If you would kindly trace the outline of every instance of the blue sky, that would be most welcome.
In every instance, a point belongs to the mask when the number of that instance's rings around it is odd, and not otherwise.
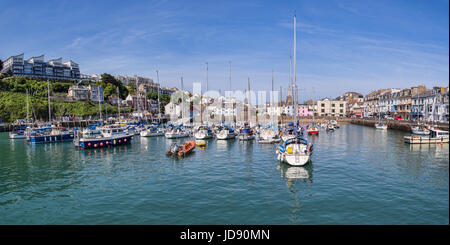
[[[180,77],[183,76],[186,87],[192,89],[192,82],[206,82],[205,62],[209,62],[209,89],[228,89],[228,62],[232,61],[232,79],[233,89],[245,89],[250,76],[252,89],[270,90],[272,68],[275,72],[275,87],[287,88],[289,80],[289,58],[292,54],[293,38],[293,13],[297,13],[297,80],[300,87],[300,101],[312,98],[311,91],[315,87],[315,97],[335,97],[347,91],[357,91],[366,94],[374,89],[394,87],[401,88],[424,84],[430,87],[437,85],[448,86],[449,70],[449,2],[444,0],[424,1],[354,1],[338,0],[316,1],[87,1],[32,1],[0,0],[0,18],[2,22],[0,41],[0,58],[4,59],[12,55],[25,53],[25,58],[45,54],[47,59],[62,57],[79,63],[83,74],[102,73],[140,75],[156,78],[156,69],[159,70],[161,84],[180,87]]]

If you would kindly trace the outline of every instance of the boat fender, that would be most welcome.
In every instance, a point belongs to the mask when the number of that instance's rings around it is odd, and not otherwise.
[[[103,146],[103,142],[100,142],[100,146]]]
[[[88,143],[88,146],[91,146],[91,143]]]
[[[94,147],[97,147],[97,144],[94,144]]]
[[[119,143],[121,143],[121,140],[118,140]]]
[[[126,140],[128,139],[124,139],[124,142],[128,141]]]

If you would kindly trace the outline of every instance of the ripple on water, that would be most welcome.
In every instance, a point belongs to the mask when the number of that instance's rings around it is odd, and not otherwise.
[[[173,141],[163,138],[145,138],[135,137],[131,145],[113,148],[81,151],[76,149],[69,143],[41,145],[29,145],[20,141],[10,141],[4,132],[0,136],[0,223],[9,224],[235,224],[448,224],[448,176],[449,146],[410,146],[402,142],[403,133],[390,130],[382,132],[366,126],[344,125],[333,133],[322,133],[311,141],[316,145],[312,163],[304,167],[291,167],[278,164],[275,153],[276,145],[260,145],[256,142],[222,141],[208,140],[206,149],[195,148],[195,153],[181,160],[167,158],[164,154]]]

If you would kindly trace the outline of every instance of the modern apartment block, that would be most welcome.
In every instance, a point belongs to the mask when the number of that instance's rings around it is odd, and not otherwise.
[[[21,55],[12,56],[4,61],[3,68],[0,73],[5,73],[9,74],[13,76],[19,76],[34,77],[48,79],[63,79],[65,80],[80,79],[80,72],[79,65],[71,60],[64,62],[63,63],[62,58],[54,59],[48,61],[44,61],[44,55],[39,56],[30,58],[26,60],[24,58],[24,54],[19,54]]]

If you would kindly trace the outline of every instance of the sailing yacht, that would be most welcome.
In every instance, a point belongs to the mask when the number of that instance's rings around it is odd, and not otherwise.
[[[298,133],[298,125],[293,125],[294,127],[293,134],[296,137],[292,137],[285,140],[283,142],[276,151],[277,159],[281,162],[285,162],[291,165],[296,166],[302,166],[310,162],[310,159],[313,152],[313,145],[306,140],[301,137]],[[294,77],[292,87],[294,93],[293,100],[294,108],[294,112],[297,112],[297,100],[298,98],[296,80],[296,17],[294,14]],[[296,114],[298,113],[294,113],[294,122],[297,121]]]
[[[216,133],[216,137],[218,140],[222,140],[235,139],[236,135],[235,131],[230,127],[228,126],[223,126],[219,127],[219,129],[217,135]]]
[[[278,128],[273,126],[275,125],[271,122],[267,125],[267,127],[263,129],[262,129],[260,135],[259,133],[259,138],[258,143],[276,143],[280,142],[281,139],[279,135]]]
[[[213,137],[213,132],[209,127],[205,125],[200,125],[202,126],[198,126],[195,131],[194,136],[196,140],[200,140],[209,139]]]

